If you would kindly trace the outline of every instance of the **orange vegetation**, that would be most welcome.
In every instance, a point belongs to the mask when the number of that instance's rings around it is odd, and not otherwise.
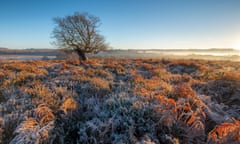
[[[224,61],[184,60],[130,59],[92,59],[82,63],[77,60],[67,60],[31,61],[0,61],[0,143],[153,143],[157,144],[162,143],[240,143],[240,97],[240,63]]]

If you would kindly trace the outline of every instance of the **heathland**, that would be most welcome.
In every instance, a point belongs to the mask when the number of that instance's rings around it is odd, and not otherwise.
[[[124,50],[109,50],[103,51],[95,55],[93,55],[89,54],[88,57],[95,58],[119,58],[140,59],[138,58],[145,59],[151,59],[149,58],[160,59],[164,58],[167,59],[194,59],[213,60],[236,61],[240,61],[240,50],[229,48],[222,49],[218,48],[213,48],[209,49],[151,49],[144,49],[140,50],[136,49]],[[56,59],[77,58],[77,55],[72,53],[71,51],[55,49],[14,49],[0,48],[0,60],[43,60]]]
[[[240,143],[240,62],[221,61],[168,59],[122,59],[94,58],[82,63],[75,59],[65,60],[56,60],[0,61],[0,143],[20,143],[120,143],[176,143]]]

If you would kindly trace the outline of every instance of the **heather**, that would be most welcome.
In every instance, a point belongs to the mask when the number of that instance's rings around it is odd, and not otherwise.
[[[82,64],[77,60],[17,61],[0,61],[0,142],[13,144],[18,143],[70,143],[143,143],[153,144],[166,143],[240,143],[240,63],[227,61],[188,60],[152,59],[103,59],[98,58],[88,60]]]

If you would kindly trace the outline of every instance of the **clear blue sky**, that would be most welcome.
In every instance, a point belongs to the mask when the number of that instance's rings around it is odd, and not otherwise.
[[[0,0],[0,47],[17,48],[55,48],[49,43],[55,40],[51,36],[54,24],[52,19],[57,16],[62,17],[77,12],[87,12],[93,15],[100,17],[102,25],[100,26],[101,34],[105,36],[108,43],[115,49],[150,49],[173,48],[240,48],[240,0]]]

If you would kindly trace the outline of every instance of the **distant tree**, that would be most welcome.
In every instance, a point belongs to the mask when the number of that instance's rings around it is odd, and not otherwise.
[[[87,59],[86,54],[87,53],[93,53],[95,54],[99,52],[99,51],[106,50],[108,47],[103,36],[99,34],[98,28],[100,25],[100,20],[97,16],[90,15],[87,13],[73,13],[75,14],[71,15],[61,18],[60,17],[54,18],[54,23],[55,21],[56,25],[53,31],[53,37],[57,40],[53,43],[61,48],[65,48],[74,50],[78,55],[80,60],[84,60],[83,61]]]

